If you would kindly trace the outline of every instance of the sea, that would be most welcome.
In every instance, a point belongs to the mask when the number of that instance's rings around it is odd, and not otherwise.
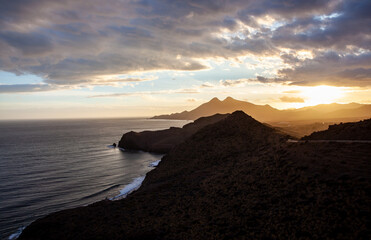
[[[163,155],[114,148],[110,145],[118,142],[123,134],[130,131],[158,130],[173,127],[182,127],[188,121],[175,120],[133,119],[90,119],[68,120],[30,120],[0,121],[0,239],[16,239],[24,228],[35,220],[53,212],[74,207],[83,206],[105,199],[115,199],[133,185],[143,180],[147,172],[153,169]]]

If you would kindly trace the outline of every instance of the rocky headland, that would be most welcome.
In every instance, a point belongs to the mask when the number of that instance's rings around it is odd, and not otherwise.
[[[175,146],[183,142],[192,135],[202,128],[208,125],[212,124],[221,120],[228,116],[230,114],[217,114],[207,117],[202,117],[198,119],[191,123],[187,124],[181,128],[173,127],[164,130],[154,131],[150,131],[136,132],[132,131],[124,134],[118,144],[119,147],[129,150],[140,150],[150,152],[163,153],[167,153]]]
[[[23,231],[19,239],[370,239],[371,207],[371,163],[371,149],[369,144],[357,143],[313,143],[309,142],[287,143],[288,136],[259,122],[239,110],[214,123],[205,126],[176,146],[164,157],[156,169],[148,173],[141,187],[125,199],[117,201],[102,201],[88,206],[57,212],[34,222]]]

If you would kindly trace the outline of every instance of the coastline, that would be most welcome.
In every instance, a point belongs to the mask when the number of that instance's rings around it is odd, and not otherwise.
[[[124,199],[117,201],[103,201],[87,206],[54,213],[36,221],[23,231],[19,239],[49,239],[51,235],[55,239],[223,239],[319,239],[323,238],[334,239],[367,239],[371,234],[365,223],[369,222],[370,200],[367,192],[370,187],[370,158],[371,154],[368,144],[333,142],[326,143],[306,142],[296,144],[286,143],[289,137],[270,128],[241,113],[235,113],[222,121],[205,127],[163,157],[161,163],[157,169],[148,173],[140,188]]]
[[[125,198],[130,194],[140,188],[140,187],[145,179],[147,174],[143,175],[145,176],[140,176],[133,179],[132,180],[129,184],[125,185],[120,191],[119,189],[120,194],[117,195],[107,199],[111,201],[116,201],[121,200]],[[28,224],[28,226],[24,226],[20,227],[17,231],[11,234],[7,239],[10,240],[16,240],[22,234],[23,230],[29,226]],[[161,161],[161,160],[162,159],[151,162],[148,166],[149,167],[153,167],[147,173],[154,170],[158,165]],[[103,199],[102,200],[95,202],[95,203],[105,200]],[[119,150],[123,151],[123,148]],[[32,223],[33,222],[29,223],[32,224]]]

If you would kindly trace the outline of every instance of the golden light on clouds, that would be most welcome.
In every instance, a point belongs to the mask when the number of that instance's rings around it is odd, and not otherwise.
[[[307,87],[303,88],[300,95],[305,99],[305,104],[306,106],[310,106],[320,104],[326,104],[333,103],[337,101],[342,98],[345,94],[345,89],[341,87],[335,87],[331,86],[321,85],[322,86]]]

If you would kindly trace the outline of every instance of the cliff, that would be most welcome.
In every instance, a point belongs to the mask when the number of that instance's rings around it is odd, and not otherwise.
[[[181,128],[177,128],[173,127],[168,129],[156,131],[152,131],[134,132],[132,131],[124,134],[118,144],[119,147],[130,150],[140,150],[150,152],[162,153],[166,153],[170,151],[173,147],[181,143],[186,139],[195,133],[199,130],[207,125],[212,124],[221,120],[228,116],[228,114],[216,114],[209,117],[203,117],[196,120],[192,123],[187,124]]]
[[[287,143],[287,136],[257,121],[242,112],[236,112],[221,120],[204,127],[169,152],[154,171],[149,172],[141,188],[121,201],[103,201],[84,207],[58,212],[36,221],[24,230],[19,239],[369,239],[371,235],[369,227],[371,212],[370,188],[371,164],[371,151],[368,144],[318,143]]]

